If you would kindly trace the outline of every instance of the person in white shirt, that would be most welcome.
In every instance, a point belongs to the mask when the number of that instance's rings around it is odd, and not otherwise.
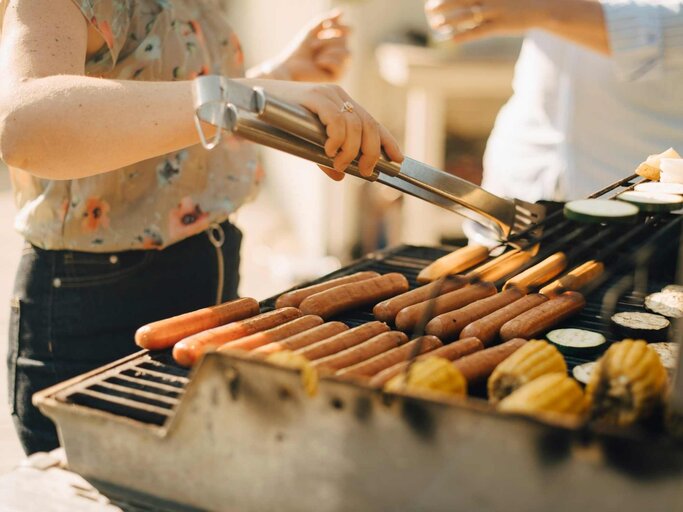
[[[525,32],[526,36],[515,71],[514,94],[499,114],[484,157],[484,187],[497,194],[527,200],[568,200],[583,197],[630,174],[647,155],[683,145],[683,2],[671,0],[428,0],[425,6],[432,27],[442,32],[446,29],[456,43],[497,35]]]

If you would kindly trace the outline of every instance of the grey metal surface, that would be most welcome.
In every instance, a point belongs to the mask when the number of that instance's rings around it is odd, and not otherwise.
[[[41,394],[37,401],[42,411],[56,421],[72,469],[88,478],[200,508],[231,511],[385,511],[408,510],[431,511],[558,511],[597,510],[606,511],[683,510],[683,448],[661,439],[629,438],[581,429],[574,425],[544,424],[531,419],[499,415],[480,401],[439,402],[387,395],[346,382],[323,380],[315,398],[304,394],[297,371],[272,367],[264,363],[215,353],[207,355],[195,371],[175,415],[165,427],[155,427],[57,400],[57,395],[72,384],[58,386]]]

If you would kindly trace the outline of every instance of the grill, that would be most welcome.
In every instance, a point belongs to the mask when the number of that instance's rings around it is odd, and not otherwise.
[[[56,422],[72,468],[110,493],[132,492],[152,504],[173,502],[179,509],[246,510],[446,510],[471,508],[479,510],[574,510],[578,507],[623,511],[640,510],[660,502],[666,510],[682,510],[683,450],[668,437],[650,429],[610,431],[604,428],[499,415],[482,400],[441,402],[385,395],[378,391],[332,378],[322,380],[317,397],[304,396],[297,371],[273,367],[263,362],[220,354],[208,354],[192,373],[176,365],[168,352],[142,352],[38,394],[36,404]],[[557,250],[564,250],[574,265],[598,255],[609,270],[586,291],[588,305],[581,314],[562,325],[601,332],[614,342],[607,321],[613,312],[642,310],[644,296],[674,281],[675,266],[661,263],[678,259],[675,252],[683,230],[683,216],[672,214],[644,217],[637,226],[608,227],[579,225],[563,219],[560,205],[548,204],[541,249],[528,266],[535,264]],[[445,248],[403,246],[371,255],[316,282],[366,270],[403,273],[414,288],[419,270],[450,251]],[[355,310],[335,319],[353,327],[374,319],[369,310]],[[602,198],[635,186],[635,175],[593,195]],[[586,360],[566,356],[569,369]],[[263,311],[274,308],[274,297],[261,303]]]

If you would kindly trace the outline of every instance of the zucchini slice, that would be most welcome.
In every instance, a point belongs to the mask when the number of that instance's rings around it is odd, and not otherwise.
[[[668,290],[648,295],[645,299],[645,308],[652,312],[670,318],[683,318],[683,292]]]
[[[568,202],[565,206],[564,211],[565,217],[571,220],[582,222],[594,223],[615,222],[628,222],[634,220],[638,215],[639,211],[638,207],[629,203],[622,201],[595,199],[587,199]]]
[[[658,193],[678,195],[683,195],[683,184],[677,183],[646,182],[639,184],[635,186],[635,191],[640,192],[651,193],[660,194]]]
[[[607,339],[601,334],[596,332],[572,328],[566,329],[557,329],[552,331],[547,334],[548,341],[555,345],[562,354],[573,356],[586,356],[594,354],[607,346]]]
[[[639,339],[650,341],[665,341],[670,324],[669,320],[663,316],[649,313],[639,312],[623,312],[613,315],[611,319],[613,328],[617,334],[626,338]]]
[[[632,191],[628,191],[618,195],[616,199],[636,205],[640,211],[658,213],[673,211],[683,208],[683,197],[678,195],[670,194],[653,193]]]
[[[593,373],[598,362],[589,362],[574,367],[572,371],[573,377],[582,384],[587,385],[591,379]]]

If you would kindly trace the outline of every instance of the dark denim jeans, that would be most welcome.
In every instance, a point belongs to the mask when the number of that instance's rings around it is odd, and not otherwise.
[[[160,251],[130,251],[113,254],[100,254],[69,251],[45,251],[28,244],[24,249],[16,279],[12,304],[8,358],[8,382],[10,410],[21,442],[27,454],[56,448],[59,444],[54,425],[31,404],[31,396],[38,391],[121,358],[138,350],[133,339],[136,329],[146,323],[214,304],[216,300],[218,268],[218,255],[205,232]],[[237,297],[239,256],[241,232],[227,222],[221,225],[225,233],[225,242],[222,249],[225,267],[223,301]]]

